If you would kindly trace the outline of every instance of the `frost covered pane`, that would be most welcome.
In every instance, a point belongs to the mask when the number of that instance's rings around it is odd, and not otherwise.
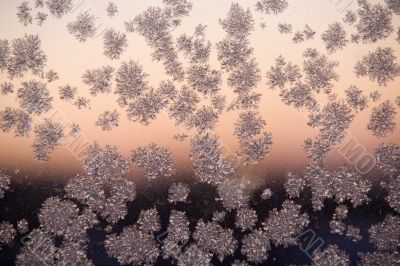
[[[10,188],[11,178],[10,176],[4,173],[2,169],[0,169],[0,198],[1,200],[4,196],[6,191]]]
[[[381,103],[378,107],[374,107],[372,110],[369,121],[367,126],[368,130],[372,131],[373,135],[377,137],[384,137],[389,134],[393,132],[396,126],[395,119],[397,114],[394,105],[388,100]]]
[[[103,67],[96,69],[90,69],[85,72],[82,77],[83,83],[91,87],[89,89],[92,96],[96,96],[99,93],[107,93],[111,92],[111,82],[114,69],[110,66],[103,66]]]
[[[21,110],[12,108],[10,107],[6,107],[5,109],[0,111],[0,129],[4,132],[8,132],[12,129],[14,129],[14,133],[16,137],[22,136],[27,136],[31,128],[32,123],[32,119],[29,114],[28,114]]]
[[[76,18],[76,20],[67,24],[67,29],[70,34],[74,35],[74,36],[77,40],[81,42],[85,42],[88,38],[92,38],[95,36],[97,28],[95,23],[96,19],[96,17],[88,12],[86,11],[87,12],[80,13]]]
[[[400,75],[400,67],[398,63],[395,62],[397,58],[394,54],[394,50],[391,48],[384,48],[378,47],[375,51],[371,51],[368,55],[365,55],[362,59],[357,62],[355,66],[354,71],[357,77],[361,77],[368,76],[371,81],[375,81],[381,86],[386,86],[388,82],[393,80]]]
[[[346,36],[346,32],[341,24],[337,22],[328,25],[328,29],[323,33],[321,37],[325,44],[328,53],[333,53],[337,51],[338,50],[342,50],[347,45],[348,41],[347,37]]]
[[[74,99],[77,91],[77,88],[75,87],[73,87],[68,84],[67,85],[59,87],[59,91],[60,99],[65,101],[69,101]]]
[[[110,131],[114,128],[119,126],[119,120],[120,114],[115,110],[111,111],[104,111],[98,118],[95,125],[101,128],[101,130],[106,131]]]
[[[276,15],[283,12],[288,6],[288,1],[286,0],[261,0],[256,3],[256,10],[260,12],[268,14],[272,13]]]
[[[32,23],[32,17],[31,13],[30,13],[32,9],[30,7],[28,2],[24,1],[17,7],[18,13],[17,11],[17,16],[20,23],[21,23],[25,26]]]
[[[119,32],[114,29],[107,29],[103,35],[104,55],[113,60],[114,59],[119,59],[121,54],[122,54],[127,47],[128,45],[126,34],[124,33]]]
[[[190,157],[192,164],[194,175],[202,182],[213,184],[218,184],[224,180],[228,176],[234,173],[235,170],[232,162],[224,158],[224,157],[220,151],[221,147],[221,144],[218,136],[212,135],[208,134],[202,135],[197,135],[192,138],[191,143]]]
[[[117,13],[118,15],[118,9],[117,5],[113,2],[109,2],[107,5],[106,11],[108,16],[110,17],[114,17]]]
[[[389,144],[382,144],[378,146],[375,150],[375,154],[377,161],[377,165],[382,172],[386,175],[390,176],[391,177],[395,177],[400,174],[400,147],[395,144],[391,144],[387,143]]]
[[[164,177],[172,177],[175,173],[175,168],[174,168],[171,156],[172,155],[170,151],[167,147],[160,147],[153,143],[152,143],[147,146],[139,147],[131,152],[131,160],[140,167],[144,169],[145,174],[148,179],[152,179],[163,176]]]
[[[51,14],[57,18],[61,18],[63,16],[67,14],[71,11],[73,7],[72,0],[47,0],[45,3]]]
[[[53,99],[50,95],[49,91],[44,83],[34,80],[26,82],[22,82],[22,87],[18,89],[17,94],[17,99],[18,97],[20,107],[26,110],[30,114],[40,115],[49,111],[52,107],[52,99]]]
[[[365,43],[371,42],[373,43],[386,38],[392,33],[394,29],[392,23],[392,15],[391,11],[380,3],[372,5],[371,3],[366,0],[359,0],[358,2],[360,7],[357,12],[359,17],[358,22],[356,26],[358,32]]]
[[[33,75],[38,75],[42,74],[47,61],[47,57],[41,49],[41,41],[39,35],[25,34],[25,36],[21,38],[13,39],[11,45],[11,54],[9,60],[8,68],[8,73],[11,78],[17,77],[21,78],[29,69]]]
[[[59,145],[60,145],[60,141],[64,136],[62,125],[56,122],[54,122],[48,119],[45,119],[44,122],[36,126],[34,130],[35,135],[35,139],[32,145],[35,153],[35,158],[38,160],[42,160],[46,161],[49,160],[50,153]]]

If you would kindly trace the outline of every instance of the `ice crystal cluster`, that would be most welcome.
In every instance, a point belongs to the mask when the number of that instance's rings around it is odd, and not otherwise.
[[[400,8],[399,0],[370,1],[358,0],[356,8],[343,12],[341,21],[327,22],[321,33],[309,21],[299,26],[278,20],[264,21],[265,16],[280,18],[290,9],[288,0],[256,0],[251,3],[233,2],[218,22],[220,34],[215,41],[208,40],[208,35],[215,36],[215,30],[197,20],[191,33],[183,32],[181,27],[197,4],[184,0],[162,0],[158,6],[143,7],[129,19],[123,19],[125,27],[105,26],[92,8],[77,11],[81,5],[70,0],[19,1],[15,8],[16,19],[25,30],[43,25],[47,20],[60,19],[66,32],[83,47],[96,41],[107,64],[89,66],[80,76],[84,89],[63,80],[65,73],[48,65],[53,59],[42,50],[42,41],[39,35],[28,33],[10,40],[0,39],[1,98],[15,99],[17,106],[3,106],[0,110],[0,130],[18,137],[33,135],[32,146],[35,159],[48,162],[54,150],[64,144],[64,140],[81,137],[84,128],[75,121],[60,122],[49,113],[60,100],[80,113],[97,111],[100,96],[110,101],[92,122],[99,131],[110,131],[122,124],[123,117],[136,126],[148,127],[159,118],[167,118],[176,129],[173,141],[189,149],[190,165],[182,167],[193,175],[193,180],[180,179],[181,169],[175,166],[174,149],[150,141],[136,146],[127,157],[113,145],[103,145],[91,140],[85,147],[81,172],[68,179],[62,193],[51,193],[42,200],[35,217],[10,216],[9,201],[19,193],[19,181],[0,170],[0,199],[5,202],[0,219],[0,258],[11,249],[16,255],[16,265],[98,265],[97,252],[103,252],[109,263],[125,265],[231,265],[237,266],[274,264],[281,251],[301,250],[309,265],[398,265],[400,261],[400,147],[395,143],[379,143],[374,152],[374,172],[363,173],[352,163],[357,150],[345,153],[337,165],[330,164],[330,156],[339,151],[354,122],[363,123],[372,137],[381,140],[395,132],[400,95],[390,100],[384,86],[397,85],[400,69],[396,47],[389,47],[388,39],[400,41],[400,27],[396,30]],[[271,113],[269,101],[274,93],[286,107],[305,116],[305,125],[315,129],[314,136],[307,136],[300,146],[307,161],[302,171],[289,170],[280,184],[261,184],[252,176],[254,168],[263,167],[266,157],[283,142],[269,131],[269,119],[280,114]],[[272,28],[300,51],[296,63],[283,54],[276,54],[259,65],[259,52],[252,45],[257,32],[267,33]],[[356,62],[350,65],[357,80],[346,85],[339,75],[343,70],[336,56],[362,44],[368,45],[369,53],[355,54]],[[161,75],[151,79],[149,65],[128,54],[128,39],[134,50],[140,39],[149,46],[152,60],[162,65]],[[101,7],[106,19],[115,22],[128,12],[111,0]],[[229,131],[238,141],[232,151],[218,134],[221,122],[232,121]],[[300,240],[301,236],[309,231],[322,238],[325,244],[308,251]],[[376,221],[355,222],[357,216],[367,208],[374,212],[376,202],[380,203]],[[369,243],[368,251],[347,253],[347,242],[364,247]],[[327,235],[346,241],[346,245],[335,245]],[[380,88],[358,84],[366,78]],[[369,111],[369,121],[356,119]],[[133,183],[131,169],[134,176],[147,178]],[[378,183],[370,177],[375,174],[383,176]],[[328,228],[326,234],[318,235],[321,228]],[[166,185],[151,189],[159,182]],[[318,40],[323,48],[314,48]],[[110,104],[115,99],[118,109]],[[93,242],[100,237],[99,247]],[[297,137],[296,127],[291,133]]]

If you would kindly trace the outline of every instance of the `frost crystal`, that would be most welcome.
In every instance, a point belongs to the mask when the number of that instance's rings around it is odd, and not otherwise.
[[[313,39],[316,33],[307,23],[305,26],[305,29],[303,31],[304,36],[306,40],[310,40]]]
[[[109,2],[106,9],[107,15],[110,17],[114,17],[117,13],[118,15],[118,8],[114,2]]]
[[[75,87],[73,87],[67,84],[67,85],[60,87],[59,86],[59,91],[60,99],[65,101],[69,101],[74,99],[75,97],[76,91],[77,93],[77,88]]]
[[[0,198],[1,200],[4,196],[5,192],[6,191],[10,188],[11,178],[11,177],[4,173],[2,169],[0,169]]]
[[[363,111],[367,106],[368,101],[366,96],[363,95],[363,91],[357,87],[353,85],[352,85],[345,91],[346,95],[346,100],[349,105],[354,109],[357,111]]]
[[[382,186],[386,188],[388,190],[388,194],[385,198],[385,199],[389,204],[392,208],[398,212],[400,212],[400,176],[396,177],[398,178],[391,178],[388,183],[383,183]]]
[[[268,188],[264,189],[264,190],[261,195],[261,199],[266,200],[270,199],[271,198],[273,193],[272,192],[269,188]]]
[[[111,131],[114,127],[118,127],[119,125],[119,120],[120,114],[115,110],[113,111],[104,111],[98,118],[95,125],[100,127],[103,131]]]
[[[51,14],[57,18],[61,18],[63,16],[67,14],[71,11],[73,7],[72,0],[47,0],[46,3],[46,5],[49,10]]]
[[[52,99],[53,99],[50,95],[49,91],[44,83],[33,80],[26,82],[22,82],[22,87],[18,89],[17,95],[19,102],[20,107],[26,110],[30,114],[40,115],[50,110],[52,106]]]
[[[224,180],[220,185],[219,183],[217,190],[218,190],[218,194],[223,205],[225,209],[229,211],[235,209],[239,209],[243,207],[246,207],[250,199],[248,190],[249,182],[241,179],[236,178],[234,179],[228,179]]]
[[[162,249],[162,254],[164,258],[172,257],[176,259],[178,258],[178,254],[182,247],[186,245],[188,241],[190,236],[189,225],[189,221],[184,212],[179,211],[175,210],[171,210],[167,232],[168,233],[166,239],[164,239]]]
[[[128,44],[127,40],[126,35],[125,33],[118,32],[114,29],[110,29],[106,30],[103,36],[104,40],[103,42],[104,46],[104,55],[113,60],[114,59],[119,59],[124,50],[127,48]]]
[[[263,222],[263,226],[264,230],[273,243],[287,247],[296,243],[296,236],[302,231],[304,227],[308,225],[309,219],[307,214],[301,214],[300,211],[301,206],[297,205],[292,201],[286,200],[282,205],[282,209],[278,211],[276,208],[273,209],[265,222]]]
[[[242,254],[246,256],[248,261],[256,263],[260,263],[264,261],[268,258],[268,251],[271,249],[270,240],[267,232],[266,232],[261,229],[257,229],[244,237],[242,241],[242,246],[241,250]]]
[[[347,227],[346,233],[346,237],[350,239],[354,242],[356,242],[362,239],[362,237],[360,233],[360,229],[351,225]]]
[[[159,254],[159,250],[156,242],[153,238],[153,236],[142,231],[134,226],[124,227],[123,232],[118,235],[114,234],[108,235],[105,241],[105,245],[108,255],[117,259],[120,264],[129,264],[133,263],[134,265],[147,264],[147,265],[154,264]]]
[[[289,198],[295,198],[299,197],[301,192],[304,188],[306,186],[306,182],[304,178],[300,177],[297,176],[292,173],[289,172],[287,175],[287,181],[284,185],[286,192],[289,196]]]
[[[90,176],[97,176],[102,177],[107,179],[118,178],[128,171],[129,167],[129,161],[122,156],[117,150],[115,146],[114,147],[107,145],[102,149],[98,143],[94,143],[88,147],[86,151],[86,155],[85,159],[83,163],[83,168],[86,174]]]
[[[387,175],[391,177],[395,177],[399,175],[400,173],[400,148],[398,145],[392,144],[383,144],[378,147],[375,150],[376,157],[377,161],[377,165],[382,172]]]
[[[359,7],[358,12],[359,19],[356,25],[357,30],[360,35],[362,39],[365,43],[369,42],[373,42],[373,43],[386,38],[393,32],[392,19],[392,15],[390,10],[379,3],[372,6],[367,0],[359,0],[360,9]]]
[[[23,220],[19,220],[17,224],[17,229],[19,234],[24,234],[28,232],[29,231],[29,227],[28,222],[26,219],[21,219]]]
[[[158,215],[157,209],[154,208],[143,211],[141,211],[138,219],[136,223],[139,229],[143,232],[151,235],[152,234],[160,230],[161,229],[160,220],[159,213]]]
[[[378,91],[376,90],[372,92],[369,95],[370,99],[374,102],[375,102],[379,101],[381,97],[381,93]]]
[[[318,124],[322,140],[333,144],[337,143],[341,141],[345,135],[345,130],[348,128],[354,117],[350,108],[342,101],[334,101],[330,102],[325,106],[323,108],[319,115],[320,115],[320,120]]]
[[[149,75],[145,73],[144,74],[142,66],[138,63],[132,60],[128,62],[122,62],[122,63],[116,74],[116,78],[115,79],[116,83],[116,87],[115,94],[119,95],[118,103],[127,102],[136,98],[149,88],[146,78]]]
[[[74,35],[74,36],[77,40],[81,42],[85,42],[88,38],[92,38],[95,36],[96,32],[96,23],[95,25],[96,18],[94,15],[90,14],[86,11],[87,12],[81,13],[79,14],[74,22],[71,22],[67,24],[67,29],[70,34]]]
[[[292,37],[292,41],[296,44],[304,42],[304,33],[300,31],[296,31],[294,34],[293,39]]]
[[[388,81],[393,81],[396,77],[400,75],[400,66],[396,62],[396,57],[392,48],[384,48],[378,47],[376,50],[371,52],[356,63],[354,70],[357,77],[361,77],[368,76],[371,81],[377,81],[380,86],[386,86]]]
[[[287,0],[261,0],[256,3],[256,10],[260,12],[268,14],[272,13],[276,15],[283,12],[288,6],[288,4]]]
[[[174,99],[170,107],[169,108],[169,116],[175,119],[176,123],[176,124],[180,124],[184,123],[187,119],[189,117],[193,114],[196,109],[196,105],[200,102],[200,99],[196,93],[188,88],[184,86],[183,86],[177,97]]]
[[[314,140],[313,140],[309,138],[304,141],[304,143],[303,147],[307,154],[307,157],[314,163],[323,163],[326,157],[329,152],[331,147],[330,143],[324,140],[319,137],[318,137]]]
[[[183,183],[175,183],[169,188],[168,193],[169,193],[168,197],[168,201],[172,203],[181,202],[186,202],[190,192],[190,190],[189,186]]]
[[[390,133],[393,132],[396,126],[395,119],[397,113],[392,103],[388,100],[381,103],[378,107],[373,107],[369,122],[367,126],[368,130],[372,131],[373,135],[377,137],[384,137]]]
[[[215,70],[210,69],[210,65],[192,65],[187,72],[187,79],[188,83],[193,89],[198,91],[204,94],[215,94],[219,90],[219,86],[221,83],[221,73]]]
[[[148,179],[152,179],[163,176],[164,177],[172,177],[175,173],[175,169],[172,162],[171,154],[170,150],[166,147],[160,147],[153,143],[152,143],[145,147],[139,147],[132,151],[131,160],[136,164],[144,169],[145,174]]]
[[[52,70],[49,70],[46,74],[46,78],[48,83],[50,83],[54,81],[59,79],[58,73],[51,69]]]
[[[36,15],[35,19],[37,23],[37,25],[41,26],[47,19],[48,15],[46,13],[42,12],[38,12]]]
[[[258,217],[257,216],[256,211],[253,210],[248,208],[242,208],[238,210],[237,209],[236,217],[235,226],[241,229],[242,231],[251,230],[254,228],[257,222]]]
[[[76,137],[79,135],[80,131],[81,130],[79,125],[74,123],[71,123],[70,126],[70,130],[69,135],[75,138]]]
[[[347,23],[349,25],[353,25],[357,20],[357,14],[354,12],[350,10],[347,10],[343,19],[343,22]]]
[[[75,100],[74,104],[78,109],[87,108],[85,109],[89,108],[89,106],[90,100],[85,98],[86,97],[78,97],[76,101]]]
[[[0,224],[0,250],[3,245],[6,245],[11,244],[11,243],[16,235],[17,232],[16,231],[13,225],[8,222],[4,221],[1,223]]]
[[[92,70],[88,70],[84,73],[82,77],[83,83],[89,86],[90,86],[90,92],[92,96],[96,96],[98,92],[99,93],[109,93],[111,90],[111,82],[113,71],[114,71],[112,67],[108,66],[105,66],[100,68]]]
[[[205,135],[195,135],[191,141],[191,146],[190,157],[192,164],[194,175],[198,178],[203,182],[213,184],[218,184],[224,180],[228,176],[234,173],[234,168],[232,162],[224,158],[220,151],[221,147],[220,141],[218,136],[214,135],[205,134]]]
[[[45,121],[35,127],[34,132],[36,136],[32,146],[33,146],[35,154],[35,158],[38,160],[42,160],[47,161],[50,155],[50,152],[54,150],[56,146],[60,145],[60,141],[64,136],[62,125],[56,122],[54,122],[46,118]]]
[[[63,200],[57,197],[50,197],[43,203],[40,211],[38,215],[39,221],[42,227],[42,230],[52,235],[60,236],[65,234],[68,229],[77,218],[79,214],[79,208],[73,203],[69,201]]]
[[[218,256],[219,261],[223,261],[226,256],[233,255],[238,245],[237,240],[233,236],[233,230],[229,229],[224,229],[218,224],[211,222],[205,223],[201,219],[197,224],[195,230],[193,234],[193,238],[196,242],[199,248],[206,252],[210,252]]]
[[[10,55],[10,48],[8,40],[5,39],[5,40],[0,39],[0,71],[3,72],[3,70],[7,69],[8,63],[9,65]]]
[[[32,10],[29,6],[29,3],[25,1],[23,1],[17,8],[18,10],[17,15],[19,22],[23,24],[25,26],[32,23],[32,16],[30,12]]]
[[[322,250],[318,249],[314,251],[312,255],[313,257],[313,261],[312,265],[315,266],[333,265],[342,266],[346,266],[350,265],[350,261],[349,257],[346,252],[341,250],[335,245],[329,245],[326,249],[322,251]]]
[[[237,122],[235,124],[234,135],[236,135],[239,139],[244,141],[252,138],[252,137],[261,133],[261,131],[266,123],[259,114],[258,112],[252,111],[247,111],[239,114],[239,118]]]
[[[288,34],[292,32],[292,25],[287,23],[279,23],[278,25],[278,29],[281,34]]]
[[[10,107],[6,107],[4,110],[0,111],[0,129],[4,132],[8,132],[12,129],[14,129],[14,133],[16,137],[23,136],[27,136],[29,131],[30,131],[32,123],[32,119],[29,114],[28,114],[21,110],[15,109]]]
[[[400,237],[400,218],[397,216],[395,216],[388,214],[382,222],[378,224],[372,225],[368,231],[369,235],[370,242],[374,244],[379,251],[391,251],[395,252],[398,250]]]
[[[29,69],[33,75],[39,75],[43,73],[43,70],[46,65],[47,59],[46,55],[43,52],[40,47],[41,41],[38,35],[25,34],[24,38],[18,38],[13,40],[11,45],[12,47],[11,55],[10,55],[8,67],[8,73],[11,78],[17,77],[21,78]]]
[[[348,41],[346,37],[346,33],[343,26],[340,23],[336,22],[329,25],[327,30],[321,35],[322,39],[325,43],[328,53],[333,53],[340,49],[341,50],[347,45]]]
[[[306,49],[303,55],[304,59],[303,65],[306,76],[306,81],[310,87],[318,92],[321,88],[322,89],[327,92],[333,86],[332,81],[337,81],[339,77],[335,71],[335,69],[338,65],[338,61],[329,61],[326,55],[322,55],[315,49]]]

